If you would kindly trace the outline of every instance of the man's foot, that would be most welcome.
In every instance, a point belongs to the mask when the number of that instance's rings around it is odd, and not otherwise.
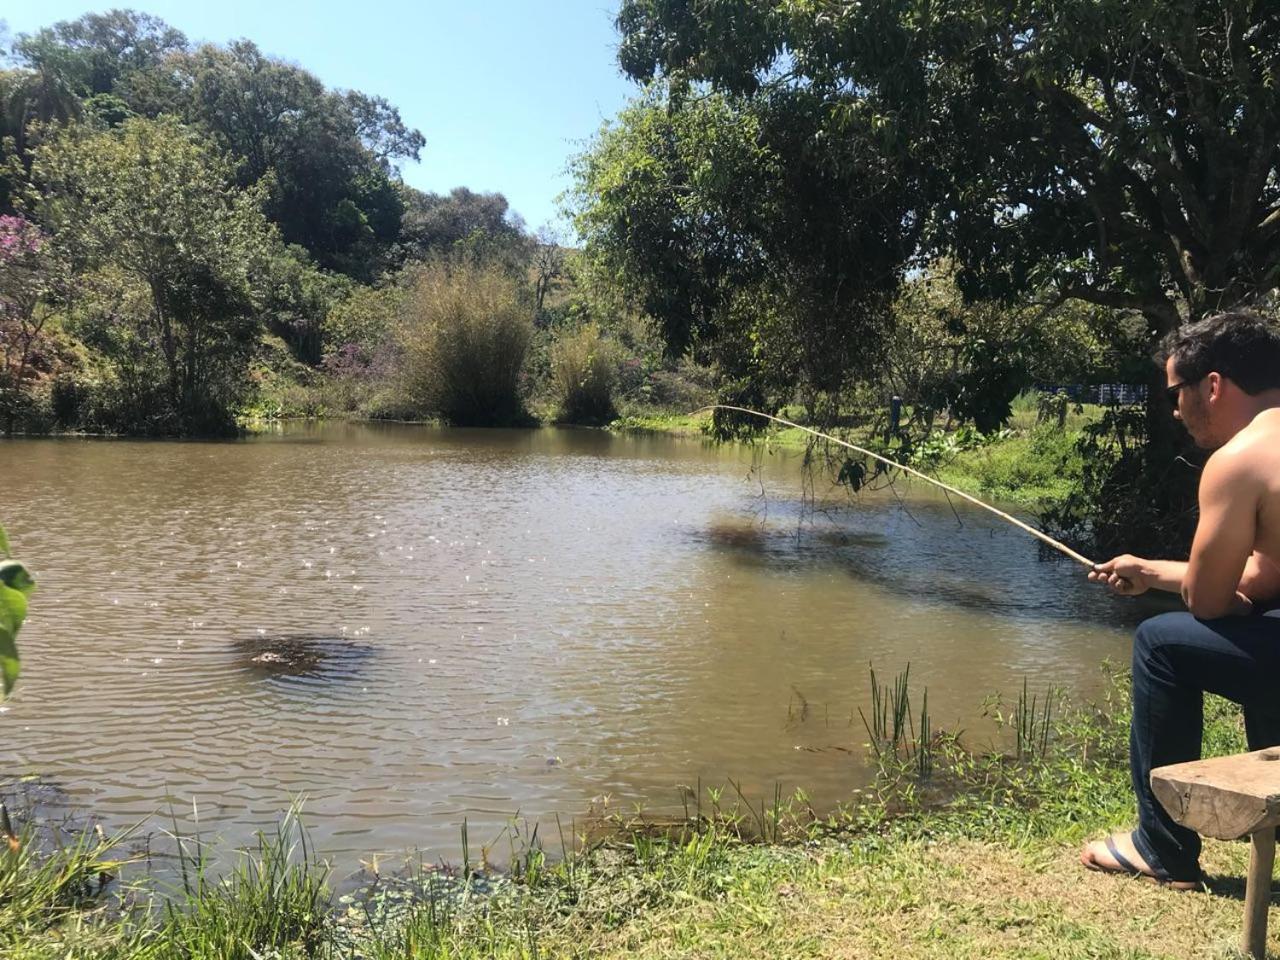
[[[1135,847],[1130,833],[1117,833],[1103,840],[1086,844],[1080,855],[1081,864],[1091,870],[1142,877],[1177,890],[1199,890],[1203,887],[1199,880],[1180,881],[1170,879],[1168,875],[1149,866]]]

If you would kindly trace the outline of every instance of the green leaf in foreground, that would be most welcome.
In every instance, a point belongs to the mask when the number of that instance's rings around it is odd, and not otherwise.
[[[24,565],[16,561],[0,562],[0,584],[17,591],[24,595],[28,595],[35,589],[35,583]]]
[[[6,698],[11,692],[19,674],[19,660],[16,645],[16,636],[25,618],[27,610],[27,601],[24,592],[4,584],[0,583],[0,699]],[[25,568],[21,571],[25,576]]]
[[[35,588],[34,580],[24,565],[14,560],[0,559],[0,700],[7,698],[16,683],[20,670],[20,664],[16,644],[17,635],[25,619],[27,611],[27,597]],[[0,525],[0,558],[9,558],[10,546],[4,530]]]

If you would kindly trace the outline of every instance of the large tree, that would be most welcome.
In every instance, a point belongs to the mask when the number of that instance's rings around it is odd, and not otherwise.
[[[100,277],[123,295],[137,291],[129,308],[98,310],[93,302],[81,307],[83,336],[113,360],[145,364],[153,373],[159,403],[137,427],[157,432],[215,432],[229,428],[234,407],[244,386],[247,362],[262,330],[257,308],[269,256],[279,239],[261,213],[262,191],[236,189],[228,164],[209,145],[171,119],[155,121],[134,118],[115,130],[96,133],[73,127],[38,149],[33,174],[42,192],[37,210],[79,275],[86,294]]]
[[[577,224],[590,256],[626,291],[637,306],[660,323],[672,354],[691,349],[700,360],[718,365],[726,398],[778,406],[799,390],[812,411],[825,403],[828,411],[846,382],[876,366],[888,305],[915,244],[918,219],[907,203],[911,188],[903,166],[878,154],[873,128],[854,110],[847,117],[840,139],[823,139],[828,105],[811,91],[785,87],[751,99],[732,94],[696,95],[658,85],[605,129],[577,163]]]
[[[424,141],[420,133],[405,126],[395,108],[380,98],[330,91],[307,70],[265,55],[252,42],[240,40],[223,47],[208,45],[169,57],[163,70],[133,77],[127,96],[131,107],[145,116],[173,113],[208,136],[238,162],[237,181],[246,187],[269,176],[267,214],[278,224],[286,241],[306,248],[322,265],[368,281],[378,272],[384,251],[398,238],[404,208],[395,180],[395,162],[417,158]]]
[[[397,109],[383,98],[354,91],[331,91],[305,69],[266,55],[249,41],[191,47],[181,33],[147,14],[116,10],[103,14],[90,14],[19,37],[13,46],[14,71],[0,76],[0,92],[5,110],[0,119],[0,137],[11,136],[17,153],[26,161],[35,123],[83,118],[111,127],[130,116],[174,116],[205,134],[236,161],[236,183],[245,188],[264,180],[268,187],[267,212],[289,242],[304,248],[322,265],[368,281],[386,267],[386,255],[398,237],[404,208],[398,185],[397,164],[417,159],[424,142],[422,135],[404,123]]]
[[[186,48],[185,36],[155,17],[131,11],[113,10],[104,14],[88,14],[74,21],[64,21],[16,39],[10,55],[17,68],[0,74],[0,162],[7,161],[10,177],[0,179],[0,208],[12,209],[13,162],[20,162],[23,174],[30,167],[30,147],[44,125],[77,119],[85,115],[121,115],[126,109],[117,92],[135,74],[157,68],[169,54]]]
[[[104,14],[89,13],[73,21],[63,21],[30,34],[21,35],[13,46],[13,53],[22,64],[36,71],[49,70],[59,75],[81,97],[114,93],[119,83],[134,72],[156,68],[170,53],[187,49],[187,41],[183,34],[157,17],[129,10],[114,9]]]
[[[503,261],[519,271],[528,259],[530,242],[522,219],[511,209],[505,195],[496,192],[478,193],[465,187],[456,187],[447,194],[437,194],[401,186],[405,207],[401,237],[401,257],[407,260],[422,260],[441,255],[473,254],[478,257]]]
[[[848,96],[879,117],[885,149],[911,156],[921,167],[930,213],[928,242],[957,256],[966,293],[1002,297],[1045,292],[1141,311],[1161,331],[1178,320],[1254,298],[1280,284],[1280,6],[1257,0],[973,0],[940,4],[931,0],[865,0],[861,2],[737,0],[695,5],[682,0],[625,0],[619,15],[622,66],[637,79],[667,76],[759,97],[779,88],[815,90],[829,101],[827,132],[837,137]]]
[[[717,89],[752,102],[772,100],[779,91],[801,91],[824,102],[812,148],[822,150],[848,137],[849,116],[869,118],[881,156],[909,169],[923,223],[918,255],[953,259],[959,288],[971,300],[1079,300],[1141,315],[1148,325],[1148,344],[1186,318],[1262,299],[1280,282],[1280,5],[1258,0],[896,0],[716,0],[624,0],[618,17],[621,66],[639,81],[661,78],[695,93]],[[1188,534],[1193,475],[1173,468],[1176,435],[1160,390],[1152,389],[1145,421],[1126,421],[1147,435],[1147,457],[1133,458],[1122,440],[1120,458],[1099,473],[1115,522],[1095,512],[1093,530],[1109,541],[1135,526],[1148,526],[1156,539]]]

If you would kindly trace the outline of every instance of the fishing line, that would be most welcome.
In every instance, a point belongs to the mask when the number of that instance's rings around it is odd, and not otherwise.
[[[1093,570],[1096,566],[1094,562],[1069,547],[1032,526],[983,501],[913,468],[894,461],[878,453],[783,418],[742,407],[715,403],[694,413],[717,409],[736,412],[764,419],[805,432],[874,459],[889,466],[921,479],[995,515],[1019,528],[1073,560]]]

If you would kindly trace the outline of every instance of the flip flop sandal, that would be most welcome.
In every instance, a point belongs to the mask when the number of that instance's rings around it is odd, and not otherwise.
[[[1118,849],[1112,836],[1107,836],[1103,843],[1120,869],[1114,869],[1093,861],[1085,865],[1090,869],[1100,872],[1124,874],[1137,877],[1181,891],[1199,891],[1204,889],[1202,880],[1186,881],[1178,881],[1162,870],[1158,873],[1141,870],[1124,856]]]

